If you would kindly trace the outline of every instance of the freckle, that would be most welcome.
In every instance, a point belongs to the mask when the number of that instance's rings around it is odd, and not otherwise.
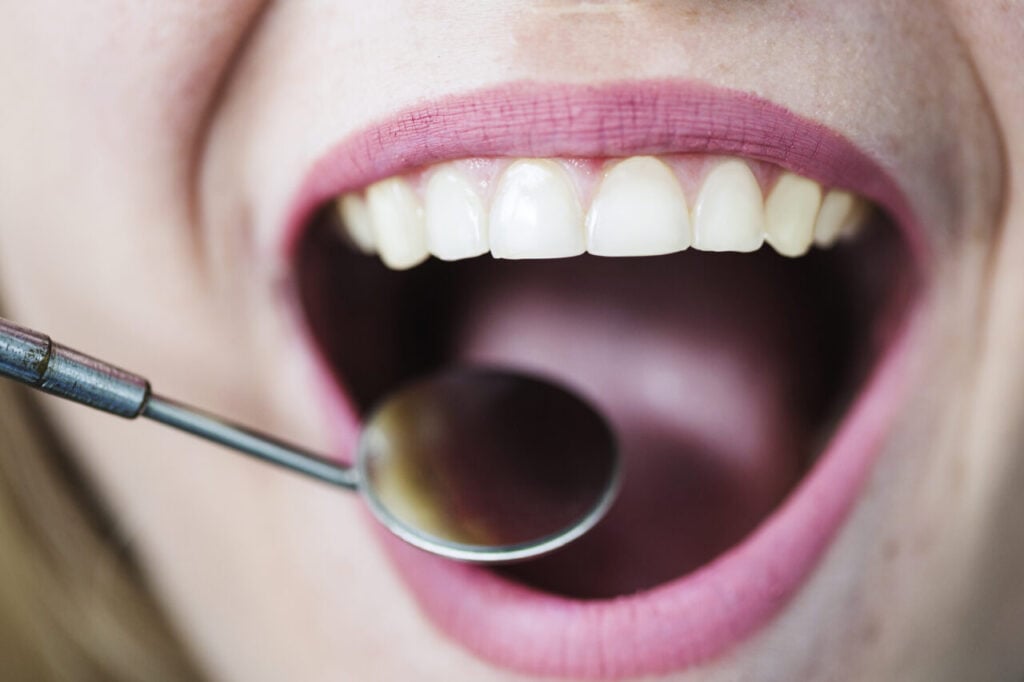
[[[899,555],[901,551],[900,543],[897,540],[890,538],[883,543],[882,555],[884,560],[888,562],[894,561]]]

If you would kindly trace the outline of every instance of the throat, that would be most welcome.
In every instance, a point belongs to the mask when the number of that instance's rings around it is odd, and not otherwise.
[[[802,385],[803,369],[820,376],[825,358],[810,359],[816,348],[830,348],[832,340],[812,337],[792,322],[809,309],[794,281],[778,286],[780,258],[709,257],[692,253],[641,261],[597,258],[512,264],[506,273],[489,263],[490,280],[467,297],[453,342],[459,362],[501,366],[542,374],[570,387],[601,408],[616,430],[625,466],[621,495],[606,519],[582,539],[548,557],[505,569],[507,574],[539,588],[573,597],[609,597],[645,589],[688,573],[739,541],[770,513],[798,481],[809,458],[806,413],[812,387]]]
[[[545,375],[574,390],[602,410],[615,429],[623,457],[623,488],[608,516],[584,537],[549,556],[498,569],[509,577],[539,589],[581,599],[610,598],[651,588],[694,571],[737,544],[771,514],[798,484],[845,411],[881,349],[870,341],[890,288],[878,283],[867,289],[849,272],[873,253],[892,247],[891,230],[835,251],[814,252],[794,261],[767,251],[750,254],[719,254],[690,251],[655,257],[507,261],[479,258],[447,263],[432,260],[399,274],[337,242],[328,230],[312,230],[303,250],[300,291],[312,330],[346,393],[364,411],[403,381],[454,364],[481,364]]]

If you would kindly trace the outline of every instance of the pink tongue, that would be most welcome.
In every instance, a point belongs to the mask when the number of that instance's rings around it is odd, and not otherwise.
[[[807,356],[792,333],[793,293],[778,282],[778,271],[745,263],[735,268],[736,256],[694,256],[690,259],[586,259],[518,264],[516,272],[507,264],[490,265],[498,280],[470,295],[458,343],[460,358],[541,372],[577,390],[602,409],[617,432],[624,455],[625,477],[619,499],[607,518],[587,536],[554,555],[508,568],[508,573],[540,588],[576,597],[609,597],[647,588],[690,572],[740,540],[777,505],[800,476],[804,425],[799,423],[800,371],[799,359]]]

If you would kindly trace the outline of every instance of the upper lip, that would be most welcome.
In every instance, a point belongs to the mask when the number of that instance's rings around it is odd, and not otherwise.
[[[659,673],[707,661],[756,631],[782,609],[814,568],[853,506],[909,379],[904,353],[915,335],[917,315],[907,314],[899,337],[879,364],[824,455],[787,501],[742,543],[694,573],[644,593],[610,601],[578,602],[529,590],[481,570],[431,558],[387,540],[386,545],[429,614],[444,629],[487,658],[529,673],[583,677],[631,676]],[[280,249],[292,262],[296,243],[317,207],[336,196],[409,169],[451,159],[473,157],[601,157],[690,152],[726,154],[766,161],[830,186],[844,187],[874,202],[895,220],[922,274],[927,270],[929,245],[899,185],[881,166],[836,132],[753,95],[690,82],[644,81],[587,86],[519,83],[453,97],[408,109],[341,142],[317,162],[301,185],[281,234]],[[338,443],[351,444],[351,433],[338,433]],[[317,355],[316,346],[305,336],[310,354]]]
[[[644,81],[587,85],[546,85],[515,83],[411,107],[348,137],[318,160],[303,181],[286,217],[279,246],[288,261],[313,212],[327,200],[417,167],[453,159],[479,157],[615,157],[646,154],[697,153],[733,155],[765,161],[829,186],[843,187],[873,201],[897,220],[920,265],[927,263],[928,243],[900,186],[874,161],[841,135],[816,122],[801,118],[778,105],[745,92],[727,90],[689,81]]]

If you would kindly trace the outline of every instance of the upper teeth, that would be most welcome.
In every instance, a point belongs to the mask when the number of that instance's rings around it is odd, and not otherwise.
[[[760,248],[764,240],[765,225],[764,204],[761,191],[754,175],[743,161],[732,159],[720,164],[707,176],[700,191],[694,211],[695,233],[694,246],[700,250],[750,252]]]
[[[567,173],[559,164],[547,160],[515,161],[503,174],[494,196],[490,213],[490,242],[492,256],[499,258],[554,258],[580,255],[587,249],[583,228],[584,213]]]
[[[429,168],[416,179],[394,177],[372,184],[364,193],[347,193],[336,202],[345,234],[362,252],[378,252],[387,266],[401,270],[414,266],[432,255],[447,260],[470,258],[490,251],[496,258],[557,258],[589,253],[605,256],[640,256],[665,254],[689,248],[712,251],[755,251],[766,241],[784,256],[800,256],[814,244],[827,247],[843,235],[852,234],[866,218],[870,204],[848,192],[834,188],[826,192],[814,181],[784,171],[764,200],[760,184],[746,161],[733,158],[719,160],[704,176],[691,209],[677,172],[663,160],[648,155],[609,162],[598,179],[588,207],[581,200],[580,171],[559,160],[527,159],[512,161],[494,179],[478,172],[486,163],[450,162]]]
[[[605,173],[586,218],[587,249],[591,254],[609,256],[657,255],[686,249],[692,244],[692,232],[687,202],[681,187],[671,169],[660,160],[650,157],[634,157],[618,163]]]

